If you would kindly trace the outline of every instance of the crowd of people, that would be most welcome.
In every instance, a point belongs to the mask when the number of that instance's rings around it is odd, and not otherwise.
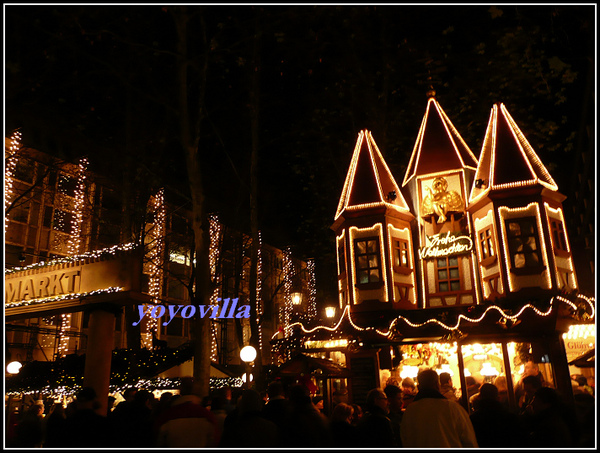
[[[167,391],[157,399],[150,391],[133,388],[123,391],[124,401],[114,406],[111,400],[105,416],[98,414],[98,400],[93,388],[82,388],[71,405],[55,404],[45,417],[43,405],[33,404],[21,418],[9,426],[6,445],[10,447],[87,448],[181,448],[185,447],[264,448],[444,448],[557,448],[595,447],[595,398],[593,391],[577,392],[575,407],[564,405],[557,391],[546,385],[537,369],[531,368],[515,386],[515,395],[518,400],[518,411],[511,411],[507,402],[506,390],[501,379],[480,385],[475,382],[469,392],[469,410],[465,409],[460,403],[450,375],[430,369],[421,369],[415,382],[409,378],[399,381],[391,378],[384,387],[370,390],[362,406],[337,399],[327,414],[321,397],[312,397],[305,385],[295,384],[287,387],[279,380],[273,381],[263,395],[252,389],[220,389],[202,399],[197,396],[192,378],[182,379],[178,395]]]

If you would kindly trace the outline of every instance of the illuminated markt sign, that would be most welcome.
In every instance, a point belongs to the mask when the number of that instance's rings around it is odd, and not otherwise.
[[[419,249],[419,255],[420,259],[434,258],[441,257],[445,257],[459,254],[468,253],[473,249],[473,242],[469,236],[457,236],[449,232],[447,233],[442,233],[432,236],[427,236],[427,245]]]
[[[21,300],[28,300],[40,298],[63,295],[78,292],[80,287],[80,268],[48,273],[41,275],[28,275],[21,278],[11,279],[5,281],[6,302],[15,302]]]

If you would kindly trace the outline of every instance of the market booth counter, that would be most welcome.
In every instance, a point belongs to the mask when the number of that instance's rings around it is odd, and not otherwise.
[[[330,413],[333,408],[334,402],[334,393],[339,393],[345,389],[347,379],[351,377],[350,371],[346,368],[330,360],[311,356],[303,353],[298,353],[290,360],[278,367],[273,373],[273,378],[280,378],[289,384],[293,384],[297,383],[305,385],[313,394],[322,394],[324,402],[324,409],[326,413]]]
[[[546,385],[554,387],[568,401],[572,399],[571,374],[565,350],[565,339],[573,325],[584,324],[593,326],[595,315],[593,300],[580,296],[556,295],[545,299],[527,302],[509,301],[459,307],[399,311],[395,310],[380,311],[353,310],[348,305],[343,311],[340,319],[333,327],[309,328],[300,325],[296,333],[312,339],[318,334],[320,341],[327,343],[327,335],[332,341],[343,342],[344,364],[349,371],[348,388],[351,401],[359,404],[371,388],[384,387],[391,377],[400,383],[406,377],[415,378],[420,368],[429,367],[450,374],[460,403],[471,411],[473,389],[486,382],[495,384],[504,396],[507,406],[515,410],[519,402],[519,382],[527,374],[537,374]]]

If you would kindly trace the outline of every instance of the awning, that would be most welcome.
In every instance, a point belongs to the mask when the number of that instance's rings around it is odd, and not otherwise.
[[[595,348],[591,349],[592,350],[587,351],[576,358],[569,362],[569,366],[570,365],[576,366],[580,368],[590,368],[595,367]]]
[[[297,376],[303,374],[313,374],[314,371],[323,377],[332,378],[343,378],[352,376],[350,370],[330,360],[312,357],[301,353],[282,365],[275,371],[275,375],[283,377],[284,376]]]

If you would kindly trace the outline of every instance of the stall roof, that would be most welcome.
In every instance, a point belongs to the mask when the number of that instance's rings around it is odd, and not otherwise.
[[[315,371],[320,370],[322,376],[334,378],[343,377],[350,377],[350,371],[346,368],[327,359],[316,358],[301,353],[298,354],[289,361],[281,365],[274,373],[279,376],[296,376],[300,374],[310,374]]]
[[[570,365],[576,366],[580,368],[588,368],[595,367],[595,348],[587,351],[576,358],[569,362],[569,366]]]

